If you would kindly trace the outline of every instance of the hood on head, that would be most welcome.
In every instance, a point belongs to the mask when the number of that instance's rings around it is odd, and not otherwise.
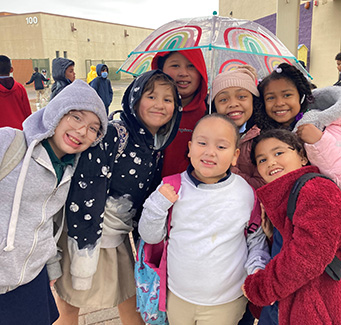
[[[52,76],[55,81],[58,80],[66,80],[65,76],[65,72],[68,67],[72,65],[75,65],[74,61],[64,58],[60,58],[62,57],[53,59],[52,64]]]
[[[104,65],[107,69],[109,74],[109,70],[107,65],[105,64],[97,64],[96,68],[96,72],[98,76],[101,76],[101,71]]]
[[[142,121],[138,117],[134,108],[141,98],[146,84],[151,77],[155,74],[162,74],[166,76],[172,81],[172,78],[160,70],[151,70],[140,75],[130,84],[126,90],[122,99],[122,104],[123,112],[121,116],[123,120],[140,134],[150,133]],[[176,95],[177,99],[175,102],[175,106],[173,115],[172,120],[168,122],[170,127],[167,133],[162,135],[158,132],[155,137],[156,141],[155,148],[159,150],[164,148],[169,145],[174,138],[177,132],[180,122],[182,114],[181,98],[176,88]],[[141,127],[144,131],[141,133]],[[135,128],[133,127],[135,124]],[[136,129],[136,125],[138,126]]]
[[[202,77],[196,97],[192,102],[194,104],[190,106],[192,106],[196,108],[198,104],[205,100],[207,95],[208,87],[208,79],[206,66],[204,58],[201,49],[190,49],[186,50],[175,51],[173,52],[178,52],[187,58],[196,68]],[[154,57],[151,65],[152,69],[160,69],[159,59],[167,55],[173,51],[167,52],[158,52]]]
[[[84,81],[77,79],[67,87],[66,87],[43,108],[29,116],[23,123],[23,128],[28,145],[34,140],[40,142],[44,139],[51,137],[54,133],[56,128],[63,116],[72,110],[84,110],[93,112],[98,116],[101,122],[101,131],[105,134],[107,130],[107,126],[108,120],[105,108],[103,103],[97,92]]]

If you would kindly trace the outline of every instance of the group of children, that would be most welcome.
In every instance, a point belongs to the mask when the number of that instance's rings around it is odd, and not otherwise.
[[[337,324],[341,316],[340,282],[332,280],[323,271],[336,254],[340,258],[340,209],[341,157],[340,152],[341,94],[338,87],[329,87],[312,91],[308,81],[298,69],[286,63],[281,64],[257,86],[257,75],[254,67],[244,66],[219,74],[213,81],[211,92],[213,114],[206,115],[207,73],[201,49],[158,53],[152,63],[153,70],[136,78],[127,89],[122,100],[123,111],[120,121],[107,121],[105,107],[96,92],[82,81],[73,82],[43,109],[33,114],[24,122],[24,134],[28,148],[24,158],[0,182],[1,199],[8,208],[2,212],[4,216],[0,236],[1,251],[0,318],[7,324],[77,324],[79,309],[83,307],[117,307],[123,324],[145,324],[136,309],[133,267],[134,259],[128,235],[131,231],[148,243],[158,243],[168,236],[167,261],[167,312],[170,324],[237,324],[243,317],[248,300],[256,306],[264,307],[258,324]],[[311,180],[302,188],[292,223],[285,214],[291,189],[299,176],[319,170],[336,182],[317,177]],[[1,150],[1,166],[14,137],[14,129],[2,129],[0,135],[7,143]],[[181,173],[181,187],[177,194],[171,185],[161,181],[161,177]],[[26,299],[33,292],[43,300],[46,307],[28,305]],[[55,280],[59,318],[48,284],[47,272],[50,280]],[[55,267],[58,263],[55,240],[62,249],[61,272]],[[171,232],[167,234],[167,214],[172,206]],[[64,204],[65,226],[60,212]],[[268,242],[273,242],[269,252]]]

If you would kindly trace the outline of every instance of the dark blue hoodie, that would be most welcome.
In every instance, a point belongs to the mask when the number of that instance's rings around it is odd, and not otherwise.
[[[112,89],[110,80],[107,78],[103,78],[101,75],[101,71],[103,67],[106,67],[109,73],[109,70],[107,66],[103,64],[98,64],[96,67],[96,72],[98,76],[93,80],[90,82],[90,86],[94,88],[103,102],[107,111],[107,115],[109,112],[109,107],[112,101],[113,97],[113,91]]]
[[[64,58],[55,58],[52,62],[52,76],[54,80],[54,84],[52,86],[51,90],[51,94],[50,101],[67,86],[71,84],[73,82],[71,81],[65,77],[65,73],[66,69],[70,66],[75,65],[74,61]]]

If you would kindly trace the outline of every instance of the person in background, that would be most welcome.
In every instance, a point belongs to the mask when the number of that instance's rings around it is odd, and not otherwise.
[[[338,81],[333,85],[336,86],[341,86],[341,52],[337,54],[335,58],[337,66],[337,69],[339,73],[339,77]]]
[[[0,55],[0,127],[6,127],[6,126],[22,130],[22,124],[25,119],[31,114],[31,110],[29,101],[26,90],[22,85],[14,80],[10,75],[13,71],[10,58],[4,55]]]
[[[34,70],[34,72],[28,82],[26,82],[26,85],[31,84],[33,81],[37,96],[36,103],[36,105],[37,109],[41,108],[41,103],[42,97],[44,94],[45,90],[44,86],[44,82],[49,80],[50,79],[46,79],[39,71],[37,67],[35,67]]]
[[[54,80],[54,82],[51,89],[51,93],[50,100],[51,100],[58,94],[67,86],[69,85],[75,80],[76,76],[74,69],[75,64],[72,60],[65,58],[55,58],[52,62],[52,76]]]
[[[93,80],[90,82],[90,86],[94,88],[103,102],[106,108],[107,112],[108,116],[109,114],[109,107],[112,101],[113,97],[113,91],[112,89],[110,80],[108,78],[109,69],[108,69],[107,65],[103,64],[98,64],[96,67],[96,71],[98,76]]]
[[[90,70],[87,75],[87,82],[88,84],[94,79],[97,77],[96,68],[96,66],[92,65],[91,64]]]

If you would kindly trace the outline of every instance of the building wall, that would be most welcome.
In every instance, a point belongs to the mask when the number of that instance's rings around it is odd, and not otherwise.
[[[301,4],[300,13],[299,44],[303,43],[310,49],[308,62],[309,72],[313,78],[313,82],[319,87],[331,85],[337,80],[338,75],[334,58],[337,53],[341,51],[341,0],[318,0],[318,6],[314,6],[314,1],[310,1],[310,7],[307,11]],[[258,0],[244,0],[240,1],[228,0],[219,0],[219,16],[229,16],[232,10],[232,18],[240,18],[254,20],[261,24],[274,33],[276,30],[276,20],[277,0],[270,0],[266,1]]]
[[[29,14],[7,15],[0,16],[0,29],[5,31],[0,34],[1,53],[15,59],[35,59],[48,58],[51,66],[52,61],[56,56],[56,51],[59,51],[59,56],[64,57],[65,50],[67,57],[75,61],[75,69],[77,78],[81,78],[85,79],[87,71],[86,64],[86,60],[125,60],[130,52],[154,30],[132,26],[109,23],[43,13],[27,13]]]

